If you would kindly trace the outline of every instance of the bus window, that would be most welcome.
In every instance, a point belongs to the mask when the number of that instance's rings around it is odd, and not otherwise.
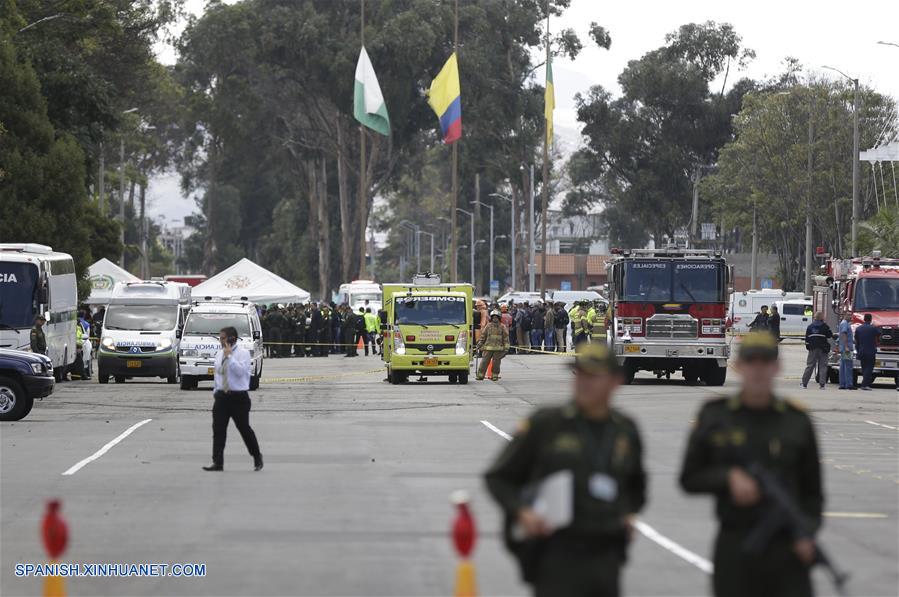
[[[38,278],[38,269],[35,264],[14,262],[0,262],[0,328],[12,329],[19,328],[30,328],[33,324],[33,320],[37,306],[35,302]]]

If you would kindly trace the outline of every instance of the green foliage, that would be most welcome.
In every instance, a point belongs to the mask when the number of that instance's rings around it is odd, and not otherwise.
[[[822,245],[834,255],[848,255],[852,189],[852,87],[841,82],[812,81],[811,86],[803,86],[790,77],[782,77],[795,83],[787,88],[774,87],[745,96],[742,110],[735,120],[736,137],[720,153],[717,172],[703,180],[701,190],[706,215],[700,221],[717,221],[723,213],[728,226],[736,226],[745,231],[750,229],[753,205],[758,211],[761,249],[778,254],[785,288],[800,287],[803,275],[806,206],[809,200],[814,233],[814,245]],[[861,91],[861,147],[872,147],[896,108],[894,101],[863,87]],[[874,213],[874,193],[863,186],[860,207],[863,219]],[[814,140],[811,149],[813,160],[811,189],[809,185],[808,154],[809,114],[813,114]]]
[[[568,169],[574,189],[566,196],[566,211],[583,212],[600,204],[612,209],[606,219],[611,238],[633,242],[642,238],[641,230],[647,232],[658,242],[674,238],[688,224],[692,199],[692,179],[697,168],[714,163],[719,149],[732,137],[731,118],[739,109],[741,96],[753,85],[745,81],[738,82],[727,94],[712,94],[708,84],[735,60],[739,65],[753,56],[752,51],[741,48],[741,40],[729,24],[708,23],[685,25],[666,38],[666,45],[630,62],[618,78],[624,94],[617,99],[600,86],[594,86],[586,96],[577,95],[578,116],[588,145],[574,154]]]
[[[899,209],[888,206],[880,209],[875,215],[865,222],[860,223],[858,238],[859,255],[870,255],[873,250],[880,250],[883,257],[899,258]]]

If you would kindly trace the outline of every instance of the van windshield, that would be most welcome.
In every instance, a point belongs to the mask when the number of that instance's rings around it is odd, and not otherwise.
[[[31,328],[37,307],[36,300],[36,293],[38,277],[38,268],[34,263],[0,262],[0,329]]]
[[[866,310],[899,310],[899,279],[893,278],[863,278],[857,282],[855,293],[855,310],[859,311]]]
[[[248,316],[244,313],[198,313],[194,312],[189,315],[184,331],[184,335],[205,335],[218,336],[220,329],[227,327],[234,327],[237,331],[239,337],[250,337],[250,330]]]
[[[103,328],[111,330],[149,331],[167,331],[175,329],[178,319],[178,307],[171,305],[110,305],[106,310]]]
[[[350,294],[350,302],[354,304],[362,303],[366,300],[372,302],[376,302],[380,303],[382,299],[382,295],[379,293],[356,293],[354,292]]]
[[[453,325],[466,325],[467,303],[465,297],[437,296],[419,296],[419,297],[396,298],[395,319],[395,324],[432,325],[448,324]]]

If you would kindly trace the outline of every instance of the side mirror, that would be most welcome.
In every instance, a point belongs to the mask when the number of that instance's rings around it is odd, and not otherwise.
[[[180,339],[182,336],[183,331],[180,328],[176,330],[175,334],[176,338]]]
[[[383,310],[378,311],[378,316],[382,326],[386,326],[387,324],[387,312]]]
[[[257,340],[261,338],[261,331],[257,330],[255,330],[252,332],[252,336],[254,340]]]
[[[45,305],[49,303],[49,292],[48,287],[44,286],[40,286],[37,291],[37,299],[39,304],[43,304]]]

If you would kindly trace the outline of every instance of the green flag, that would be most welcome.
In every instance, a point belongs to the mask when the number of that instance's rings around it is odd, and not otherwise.
[[[360,52],[355,73],[354,98],[354,118],[363,125],[385,136],[390,136],[390,122],[383,96],[371,62],[364,46]]]

